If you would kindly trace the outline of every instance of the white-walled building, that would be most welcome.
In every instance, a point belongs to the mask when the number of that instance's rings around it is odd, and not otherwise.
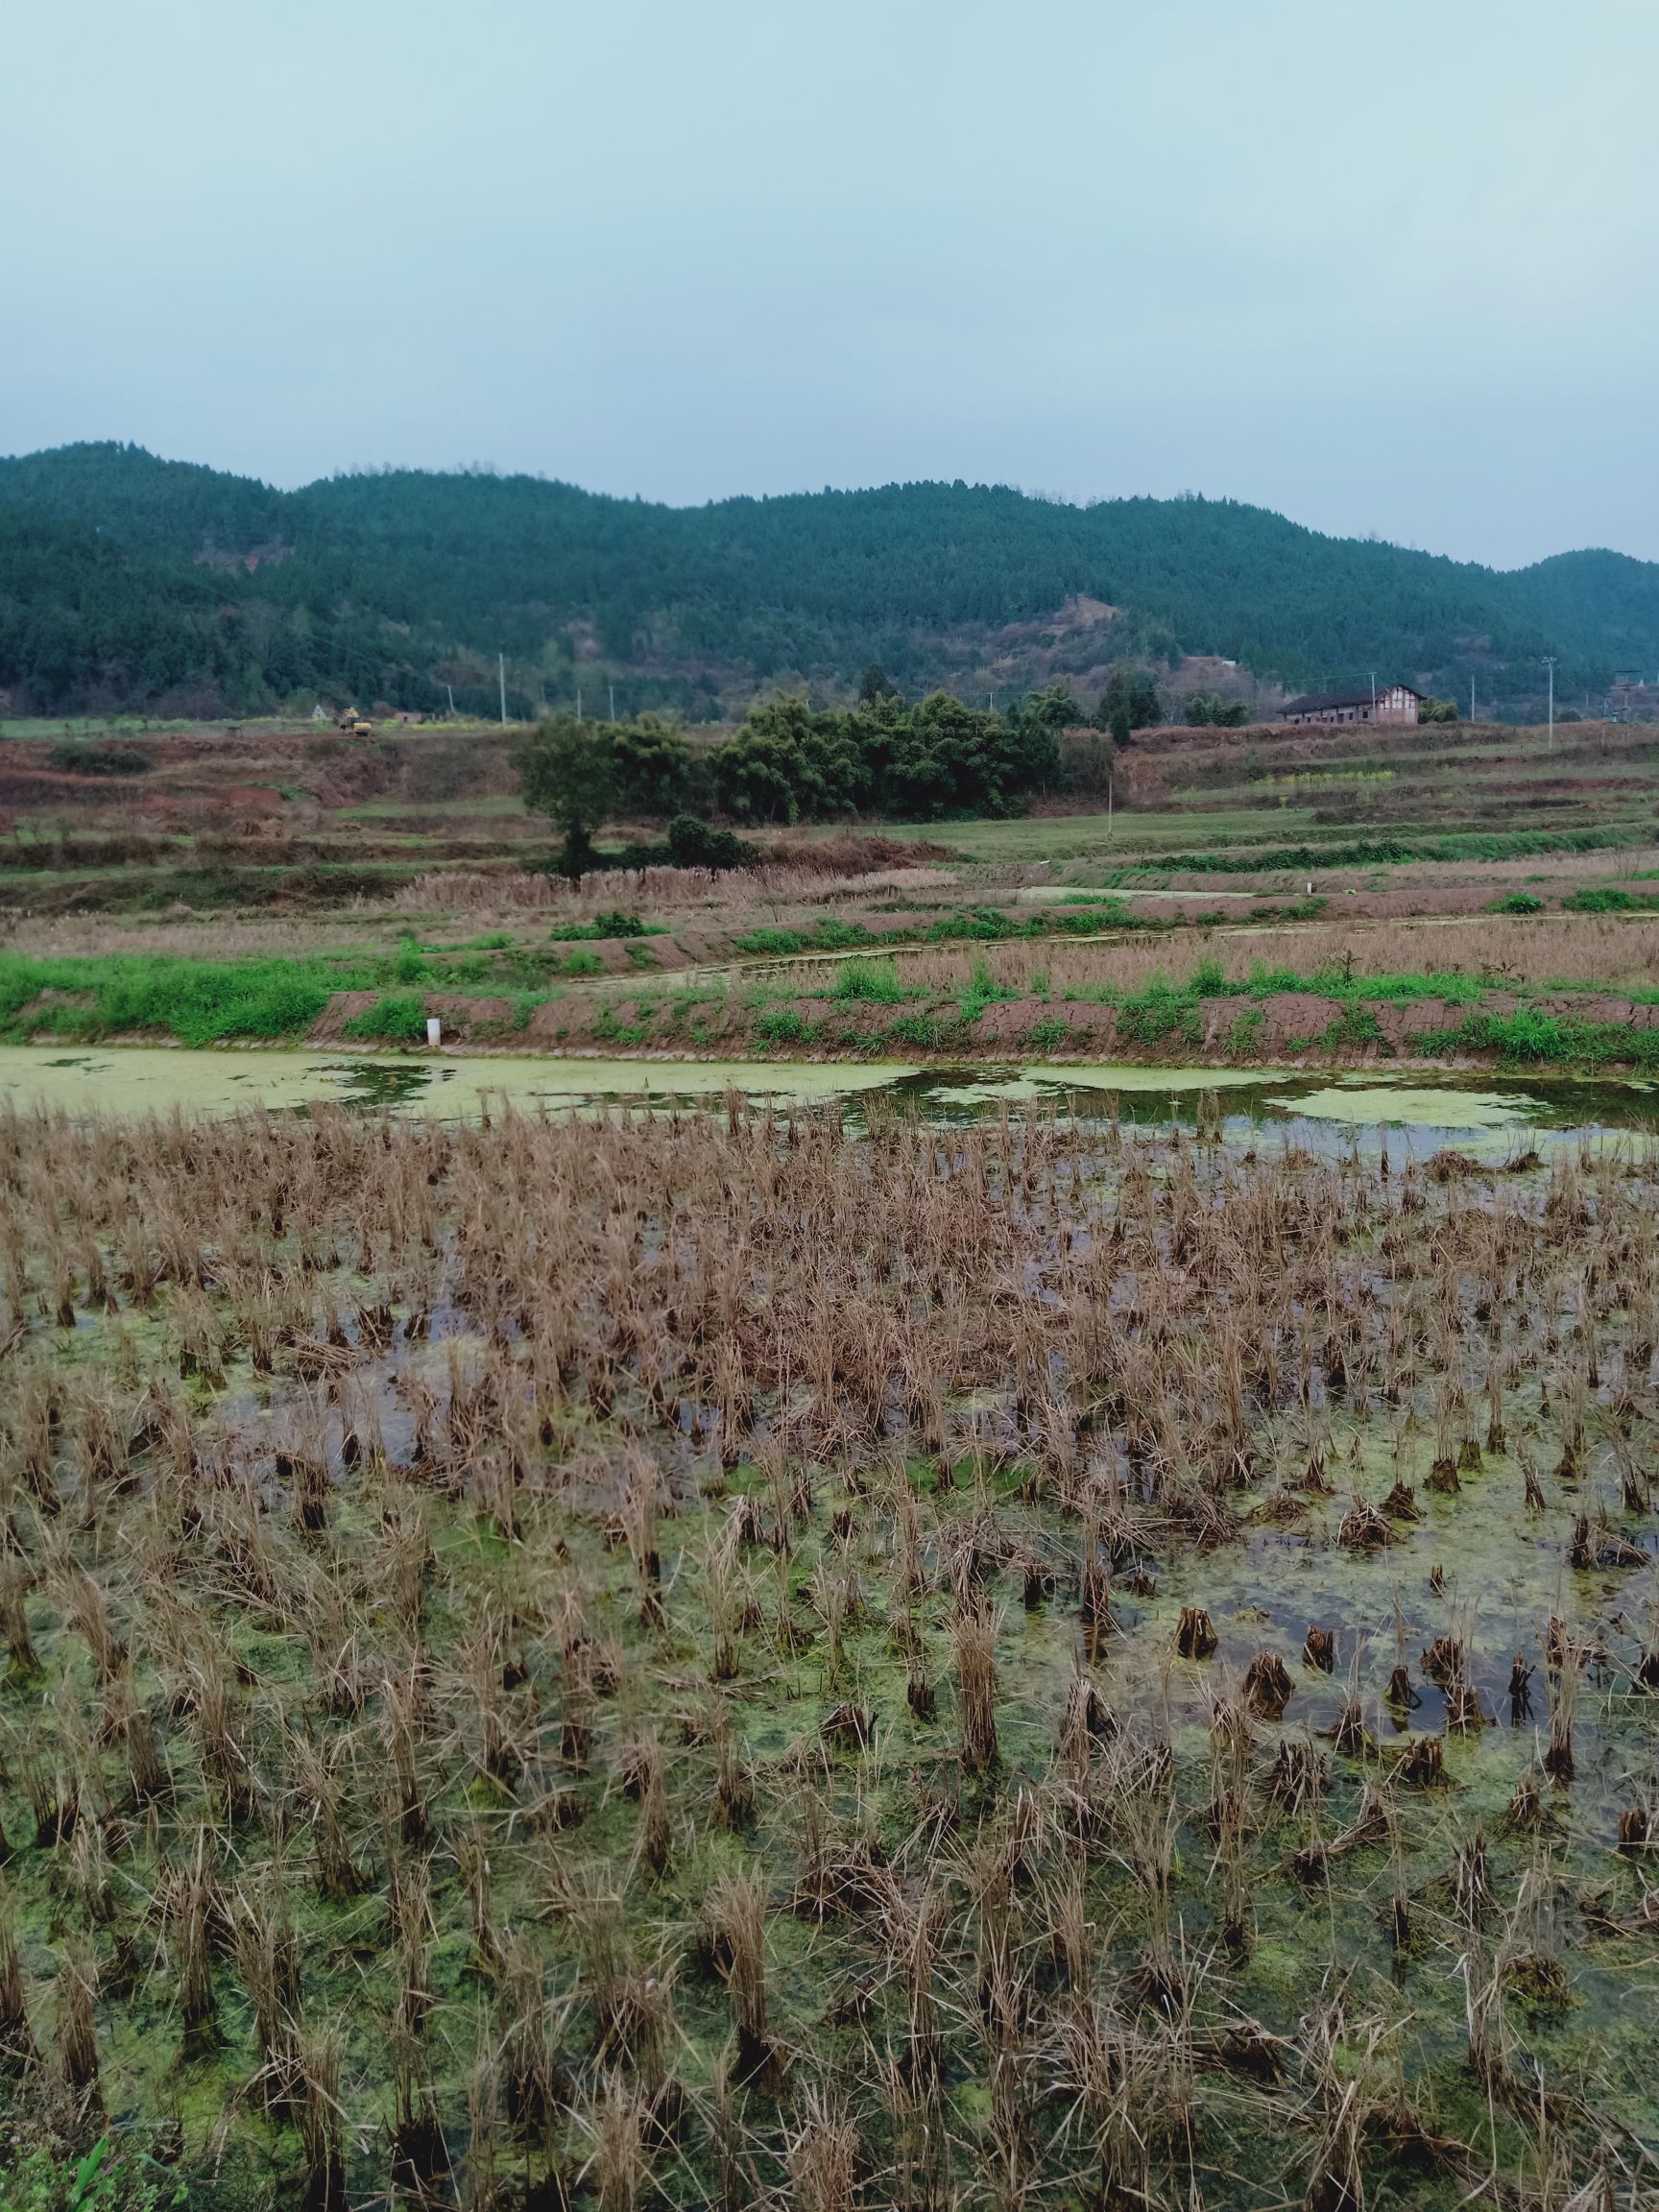
[[[1290,724],[1334,723],[1366,723],[1413,725],[1418,722],[1422,695],[1403,684],[1390,684],[1375,689],[1306,696],[1289,701],[1276,719]]]

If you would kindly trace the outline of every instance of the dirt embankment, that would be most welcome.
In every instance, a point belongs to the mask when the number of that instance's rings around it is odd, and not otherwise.
[[[1067,1059],[1176,1065],[1496,1066],[1504,1052],[1469,1048],[1470,1017],[1505,1021],[1522,1011],[1557,1020],[1582,1039],[1594,1028],[1598,1040],[1581,1066],[1613,1067],[1646,1057],[1641,1046],[1659,1030],[1659,1008],[1618,998],[1568,993],[1528,998],[1494,991],[1475,1004],[1432,998],[1356,1006],[1313,992],[1218,996],[1170,1007],[1163,1012],[1031,998],[994,1002],[969,1017],[955,1001],[927,1008],[805,998],[752,1006],[729,992],[675,998],[642,980],[637,993],[570,992],[531,1008],[505,998],[478,998],[433,991],[423,994],[424,1011],[443,1020],[445,1042],[467,1049],[801,1058],[920,1057],[934,1063]],[[348,1027],[376,1005],[376,993],[339,994],[310,1035],[318,1045],[348,1042]],[[1608,1042],[1621,1030],[1634,1040],[1628,1057]],[[1572,1051],[1551,1062],[1563,1073],[1575,1066]]]

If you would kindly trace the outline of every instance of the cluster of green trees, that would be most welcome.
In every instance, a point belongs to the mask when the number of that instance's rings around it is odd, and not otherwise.
[[[1659,566],[1605,552],[1573,554],[1506,573],[1379,543],[1325,538],[1259,508],[1199,498],[1114,500],[1077,508],[996,487],[924,483],[672,509],[522,476],[393,471],[334,477],[290,493],[112,444],[0,460],[0,683],[44,712],[119,700],[136,706],[200,685],[240,712],[312,690],[411,707],[492,707],[495,653],[508,656],[511,709],[531,711],[543,695],[574,705],[577,644],[595,634],[634,709],[651,704],[708,720],[724,685],[793,673],[851,686],[875,662],[911,697],[960,677],[963,637],[1002,652],[1001,629],[1049,619],[1078,596],[1112,604],[1109,657],[1169,664],[1185,650],[1221,653],[1299,689],[1355,681],[1375,666],[1455,695],[1475,656],[1488,697],[1536,697],[1541,653],[1557,653],[1561,687],[1601,686],[1618,668],[1659,661]],[[1077,651],[1099,658],[1099,630],[1081,634]]]
[[[514,755],[526,805],[552,818],[565,839],[561,866],[577,875],[593,866],[597,830],[611,819],[668,820],[671,837],[661,857],[688,864],[728,865],[741,854],[695,843],[707,811],[754,827],[864,814],[909,820],[1017,812],[1034,792],[1061,781],[1059,732],[1084,718],[1067,693],[1056,689],[1036,694],[1008,714],[974,709],[941,691],[908,707],[891,685],[867,686],[856,710],[813,709],[803,697],[781,697],[755,708],[733,737],[698,753],[675,727],[652,714],[628,722],[582,722],[563,713],[542,721],[520,742]]]
[[[1189,698],[1182,709],[1180,719],[1186,727],[1241,727],[1252,719],[1247,703],[1238,699],[1228,700],[1218,693],[1213,691],[1195,693]]]
[[[1059,769],[1058,732],[1082,714],[1045,692],[1006,714],[973,708],[942,690],[909,706],[888,689],[850,712],[812,709],[800,697],[780,698],[755,709],[735,736],[707,755],[709,788],[718,810],[742,823],[775,823],[863,813],[913,820],[1015,811],[1034,790],[1055,782]]]
[[[1135,732],[1158,724],[1164,717],[1154,679],[1148,670],[1125,666],[1114,668],[1094,718],[1096,727],[1111,733],[1117,743],[1128,743]]]
[[[284,607],[252,589],[256,576],[226,576],[168,546],[129,546],[94,531],[0,504],[0,689],[12,695],[12,712],[65,713],[114,709],[140,710],[170,702],[174,711],[254,713],[301,696],[327,695],[425,710],[446,704],[447,695],[377,612],[327,596]],[[494,705],[493,689],[482,685],[457,703],[482,712]]]

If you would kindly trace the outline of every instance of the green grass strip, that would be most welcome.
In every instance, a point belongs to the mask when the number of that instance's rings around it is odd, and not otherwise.
[[[0,1035],[16,1042],[40,1033],[85,1040],[125,1033],[170,1034],[188,1046],[202,1046],[236,1039],[273,1040],[301,1035],[322,1016],[333,992],[373,987],[390,978],[391,962],[284,958],[218,963],[141,955],[44,959],[0,953]]]
[[[1562,831],[1459,831],[1435,835],[1378,836],[1319,844],[1302,844],[1257,848],[1214,848],[1196,853],[1163,854],[1147,866],[1159,873],[1236,874],[1429,861],[1495,860],[1537,854],[1586,853],[1651,842],[1651,830],[1635,827]]]

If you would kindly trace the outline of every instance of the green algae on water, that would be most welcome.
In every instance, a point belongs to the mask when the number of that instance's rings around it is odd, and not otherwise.
[[[1539,1114],[1539,1104],[1524,1094],[1466,1090],[1452,1085],[1392,1084],[1370,1082],[1331,1085],[1292,1096],[1278,1096],[1268,1103],[1306,1118],[1368,1126],[1384,1125],[1475,1131],[1512,1129],[1523,1125]]]

